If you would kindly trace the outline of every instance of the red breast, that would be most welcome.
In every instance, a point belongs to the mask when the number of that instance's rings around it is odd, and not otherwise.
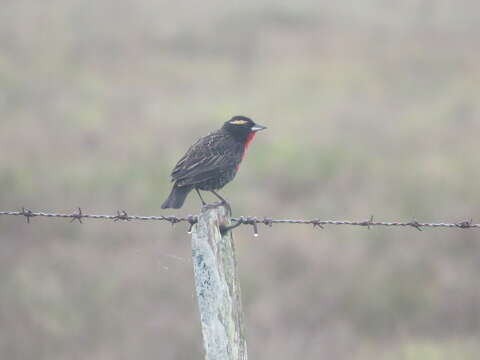
[[[242,153],[241,162],[244,158],[248,148],[253,140],[256,134],[257,133],[253,131],[249,133],[246,140],[244,144],[243,155]],[[237,167],[237,171],[240,165],[240,163]]]

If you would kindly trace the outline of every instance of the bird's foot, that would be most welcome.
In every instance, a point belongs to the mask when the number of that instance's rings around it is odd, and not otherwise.
[[[227,210],[228,215],[231,216],[232,214],[232,209],[229,203],[219,194],[214,190],[211,190],[211,193],[215,195],[220,201],[220,204],[225,206]]]
[[[211,209],[215,208],[219,206],[219,202],[215,202],[217,203],[208,203],[202,204],[202,210],[207,209]]]
[[[228,216],[232,216],[232,210],[231,206],[227,201],[223,200],[219,202],[221,203],[220,204],[224,206],[227,210],[227,212]]]
[[[202,207],[202,209],[210,209],[215,208],[220,206],[224,206],[226,208],[228,217],[229,216],[232,216],[232,209],[229,203],[225,201],[220,201],[216,202],[208,204],[204,204]]]

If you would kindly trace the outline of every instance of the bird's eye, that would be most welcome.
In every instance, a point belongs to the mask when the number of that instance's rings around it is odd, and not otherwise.
[[[230,122],[231,124],[238,125],[244,125],[248,123],[248,121],[244,120],[234,120]]]

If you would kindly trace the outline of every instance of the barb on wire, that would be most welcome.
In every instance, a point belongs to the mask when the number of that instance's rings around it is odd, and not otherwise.
[[[71,219],[70,223],[75,222],[73,221],[78,220],[79,223],[83,223],[82,220],[83,215],[82,210],[79,206],[78,208],[78,211],[76,213],[72,213],[71,215]]]
[[[408,223],[408,225],[418,230],[418,231],[422,231],[421,225],[422,226],[419,222],[414,219],[413,221],[412,219],[412,221]]]
[[[21,212],[20,211],[18,215],[21,215],[25,217],[27,223],[30,223],[30,218],[34,216],[35,216],[32,212],[31,210],[27,209],[24,207],[22,207]]]
[[[124,210],[119,211],[121,210],[117,211],[117,214],[114,220],[115,222],[120,220],[129,221],[131,220],[128,215],[126,211]]]
[[[242,225],[252,225],[254,236],[258,236],[258,225],[262,224],[271,228],[275,224],[300,224],[311,225],[324,229],[325,226],[332,225],[360,226],[369,228],[374,227],[409,227],[414,228],[420,231],[424,228],[440,228],[463,229],[480,229],[480,223],[473,223],[473,219],[456,222],[443,222],[425,223],[419,222],[415,219],[405,222],[387,222],[375,221],[373,215],[368,220],[360,221],[345,220],[297,219],[273,219],[268,217],[260,218],[249,216],[243,216],[231,219],[234,224],[223,230],[227,231]],[[197,220],[197,216],[193,215],[189,215],[184,217],[170,216],[147,216],[129,215],[125,210],[117,211],[115,215],[85,214],[79,206],[74,213],[62,213],[34,212],[28,208],[22,207],[20,211],[0,211],[0,216],[23,216],[28,224],[33,217],[63,218],[70,219],[70,222],[79,221],[79,223],[83,223],[82,219],[86,219],[122,221],[163,221],[168,222],[174,225],[181,222],[185,222],[189,224],[188,232],[191,233],[193,227]]]
[[[359,224],[361,226],[366,226],[369,231],[370,229],[370,228],[374,222],[374,218],[372,214],[371,217],[370,216],[369,220],[364,221]]]

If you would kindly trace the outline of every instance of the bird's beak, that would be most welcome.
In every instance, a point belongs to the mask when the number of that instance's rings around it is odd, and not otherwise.
[[[255,132],[263,130],[267,128],[267,127],[257,124],[255,124],[251,129],[251,131]]]

